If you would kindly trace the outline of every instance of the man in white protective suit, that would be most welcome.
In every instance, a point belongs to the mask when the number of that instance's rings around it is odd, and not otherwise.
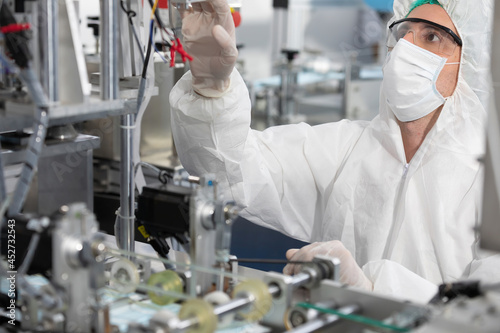
[[[288,250],[287,258],[294,261],[310,260],[316,253],[341,259],[341,282],[357,287],[425,302],[435,294],[437,285],[467,276],[479,260],[474,228],[479,222],[482,188],[482,169],[478,159],[484,152],[485,107],[488,103],[491,21],[493,2],[489,0],[394,0],[394,17],[389,23],[388,39],[389,53],[383,68],[384,76],[381,92],[379,115],[370,122],[345,120],[311,127],[305,123],[268,128],[261,132],[250,129],[250,100],[245,84],[234,66],[237,55],[233,22],[226,0],[209,0],[192,4],[192,8],[183,14],[183,29],[185,48],[194,57],[190,71],[177,83],[170,96],[173,135],[182,164],[193,176],[214,172],[225,194],[245,207],[241,215],[252,222],[280,231],[294,238],[313,243],[300,249]],[[288,264],[284,273],[293,274],[298,270],[297,265]]]

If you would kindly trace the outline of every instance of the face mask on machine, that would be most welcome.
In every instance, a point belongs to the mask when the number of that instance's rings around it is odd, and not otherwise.
[[[432,112],[437,108],[445,103],[445,99],[438,91],[436,85],[437,78],[445,65],[457,64],[459,63],[446,63],[447,59],[439,56],[431,52],[417,46],[401,38],[394,48],[390,53],[383,68],[383,78],[382,87],[388,105],[398,119],[403,122],[413,121],[421,118]]]

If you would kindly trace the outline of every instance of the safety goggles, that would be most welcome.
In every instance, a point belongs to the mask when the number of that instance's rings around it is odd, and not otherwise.
[[[393,48],[400,39],[405,37],[408,33],[412,32],[414,44],[436,54],[443,54],[449,56],[453,54],[457,45],[462,46],[462,40],[449,28],[427,20],[416,18],[406,18],[393,22],[389,27],[390,32],[388,36],[387,45],[389,48]]]

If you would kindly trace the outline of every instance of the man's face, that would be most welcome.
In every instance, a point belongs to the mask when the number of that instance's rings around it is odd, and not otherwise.
[[[418,7],[413,10],[408,17],[411,18],[418,18],[428,20],[449,28],[458,35],[458,33],[451,19],[444,9],[438,5],[431,5],[427,4]],[[446,65],[441,72],[436,83],[437,88],[443,97],[450,97],[454,91],[458,81],[459,65]],[[462,47],[457,45],[452,55],[437,54],[440,56],[447,58],[447,62],[450,63],[460,62]],[[412,43],[414,42],[413,33],[409,33],[403,38]]]

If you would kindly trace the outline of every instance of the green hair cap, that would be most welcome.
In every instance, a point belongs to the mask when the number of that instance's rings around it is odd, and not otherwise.
[[[416,0],[412,5],[407,15],[407,16],[416,8],[420,6],[425,4],[429,4],[438,5],[442,7],[438,0]]]

